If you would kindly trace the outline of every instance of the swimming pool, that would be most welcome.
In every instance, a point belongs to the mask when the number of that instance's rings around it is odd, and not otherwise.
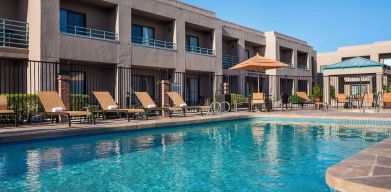
[[[292,125],[284,123],[263,123],[256,119],[241,120],[198,124],[160,129],[126,132],[21,143],[17,144],[0,145],[0,191],[330,191],[324,180],[324,173],[326,168],[389,136],[391,129],[375,127],[355,128],[331,125],[327,126],[317,126]]]

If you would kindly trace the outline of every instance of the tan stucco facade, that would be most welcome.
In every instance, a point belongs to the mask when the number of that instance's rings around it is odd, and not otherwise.
[[[0,57],[21,58],[39,61],[59,61],[64,60],[68,62],[95,64],[112,64],[123,67],[167,69],[177,72],[189,72],[212,73],[216,75],[237,75],[239,82],[243,82],[248,73],[227,70],[222,68],[223,58],[225,54],[238,56],[240,62],[246,60],[246,50],[251,57],[258,53],[272,59],[280,60],[280,47],[292,49],[293,53],[292,60],[293,68],[267,71],[266,75],[285,75],[312,76],[312,58],[316,58],[316,52],[304,41],[275,32],[264,32],[252,29],[219,19],[213,12],[174,0],[96,0],[92,1],[82,0],[34,0],[16,1],[6,0],[0,8],[0,16],[9,19],[20,20],[29,24],[29,48],[24,50],[12,48],[0,48]],[[109,41],[105,40],[61,33],[60,28],[60,9],[75,11],[84,13],[86,17],[86,27],[116,33],[118,36],[118,40]],[[154,28],[156,40],[167,41],[175,44],[175,49],[166,49],[132,44],[132,24],[144,25]],[[186,51],[186,35],[191,35],[199,37],[201,47],[213,50],[214,54],[210,55],[198,54]],[[308,67],[304,69],[297,69],[297,51],[307,53],[307,59],[305,63]],[[229,39],[229,43],[224,43],[225,39]],[[240,89],[243,94],[244,84]],[[1,11],[2,9],[15,11]],[[272,87],[278,86],[272,83]]]

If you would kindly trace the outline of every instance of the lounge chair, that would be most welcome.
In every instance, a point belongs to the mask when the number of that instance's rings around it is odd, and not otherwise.
[[[253,111],[254,111],[254,107],[255,105],[259,105],[259,111],[263,110],[262,109],[262,106],[265,105],[266,105],[264,93],[252,93],[252,97],[250,105],[250,110]]]
[[[391,106],[391,93],[383,93],[382,104],[383,102],[383,108],[386,108]]]
[[[135,94],[137,98],[140,102],[142,106],[146,112],[146,117],[148,120],[148,113],[151,111],[159,111],[162,113],[164,113],[164,111],[167,111],[169,115],[170,119],[172,117],[172,113],[175,111],[179,111],[183,112],[183,109],[178,107],[157,107],[157,106],[153,100],[147,92],[135,92]]]
[[[177,92],[168,92],[166,93],[173,103],[175,108],[182,108],[184,116],[185,116],[187,111],[190,110],[195,109],[199,111],[203,117],[203,111],[205,110],[210,111],[212,108],[209,106],[188,106],[184,100],[182,98]]]
[[[336,96],[337,108],[338,108],[340,103],[342,103],[344,107],[345,107],[345,106],[350,104],[350,101],[348,97],[344,94],[337,94]]]
[[[315,109],[322,109],[320,108],[325,107],[328,111],[328,104],[320,101],[314,101],[308,96],[306,92],[296,92],[296,94],[300,99],[299,105],[300,103],[302,110],[304,107],[304,105],[314,105]]]
[[[7,97],[4,95],[0,95],[0,115],[12,115],[14,116],[15,126],[16,128],[18,125],[17,116],[14,110],[12,110],[8,109],[8,104]]]
[[[95,124],[95,120],[94,116],[92,112],[84,111],[66,111],[65,105],[64,104],[59,96],[57,92],[51,92],[46,91],[42,92],[38,92],[38,96],[44,108],[45,112],[45,114],[52,117],[55,116],[66,116],[68,120],[68,124],[70,128],[71,126],[71,118],[74,117],[85,117],[89,119],[92,119],[93,124]]]
[[[140,114],[145,113],[145,110],[141,109],[119,109],[117,104],[109,92],[93,92],[94,95],[99,103],[101,107],[103,112],[103,116],[105,116],[105,113],[125,113],[127,116],[128,123],[130,120],[130,114],[134,114],[134,118],[136,118],[136,114]]]
[[[362,98],[361,103],[361,109],[363,106],[367,106],[364,104],[370,105],[370,107],[373,107],[374,105],[374,97],[373,93],[370,93],[366,92]]]

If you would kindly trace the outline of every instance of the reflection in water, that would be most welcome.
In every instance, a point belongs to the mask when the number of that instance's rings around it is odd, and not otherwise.
[[[27,166],[28,170],[26,176],[27,184],[29,185],[28,188],[32,191],[36,191],[40,190],[41,186],[40,179],[39,181],[40,167],[40,155],[38,151],[34,150],[27,152]]]
[[[246,185],[248,191],[258,191],[262,189],[282,191],[286,188],[309,185],[305,178],[318,178],[310,184],[324,186],[323,172],[326,167],[363,148],[374,142],[382,140],[390,135],[390,129],[367,127],[356,128],[334,125],[320,126],[288,125],[276,123],[238,122],[227,122],[218,124],[190,126],[188,128],[133,132],[123,134],[103,135],[17,145],[10,148],[0,146],[0,188],[7,187],[15,189],[37,191],[42,190],[51,191],[59,188],[64,191],[82,187],[89,189],[95,187],[101,190],[121,189],[128,191],[135,189],[148,189],[148,187],[155,186],[154,190],[170,190],[185,191],[196,188],[206,192],[215,189],[222,191],[235,191]],[[79,181],[72,181],[76,176]],[[27,157],[20,161],[21,156]],[[25,184],[25,189],[21,183]]]

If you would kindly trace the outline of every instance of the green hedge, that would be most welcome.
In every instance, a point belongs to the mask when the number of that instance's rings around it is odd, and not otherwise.
[[[301,99],[299,99],[301,98],[296,95],[292,95],[289,97],[289,101],[287,102],[292,103],[299,103]]]
[[[244,104],[248,104],[248,98],[240,94],[230,94],[231,98],[231,104],[236,104],[240,105]]]
[[[85,107],[91,106],[90,105],[90,99],[88,95],[84,94],[72,94],[70,95],[71,109],[69,110],[78,111],[85,111]]]
[[[17,111],[18,119],[21,122],[28,119],[28,114],[30,111],[35,113],[40,112],[44,112],[44,109],[37,95],[35,94],[4,94],[7,96],[8,104],[8,108],[14,110],[16,113]],[[71,98],[70,96],[71,102],[71,108],[70,110],[84,111],[86,106],[90,106],[90,99],[88,95],[82,94],[71,94]],[[0,122],[7,122],[13,120],[8,117],[4,116],[1,116]]]
[[[35,94],[6,94],[8,101],[8,108],[13,110],[17,113],[19,122],[27,119],[28,117],[28,112],[36,112],[43,111],[43,107],[39,100],[38,96]]]

